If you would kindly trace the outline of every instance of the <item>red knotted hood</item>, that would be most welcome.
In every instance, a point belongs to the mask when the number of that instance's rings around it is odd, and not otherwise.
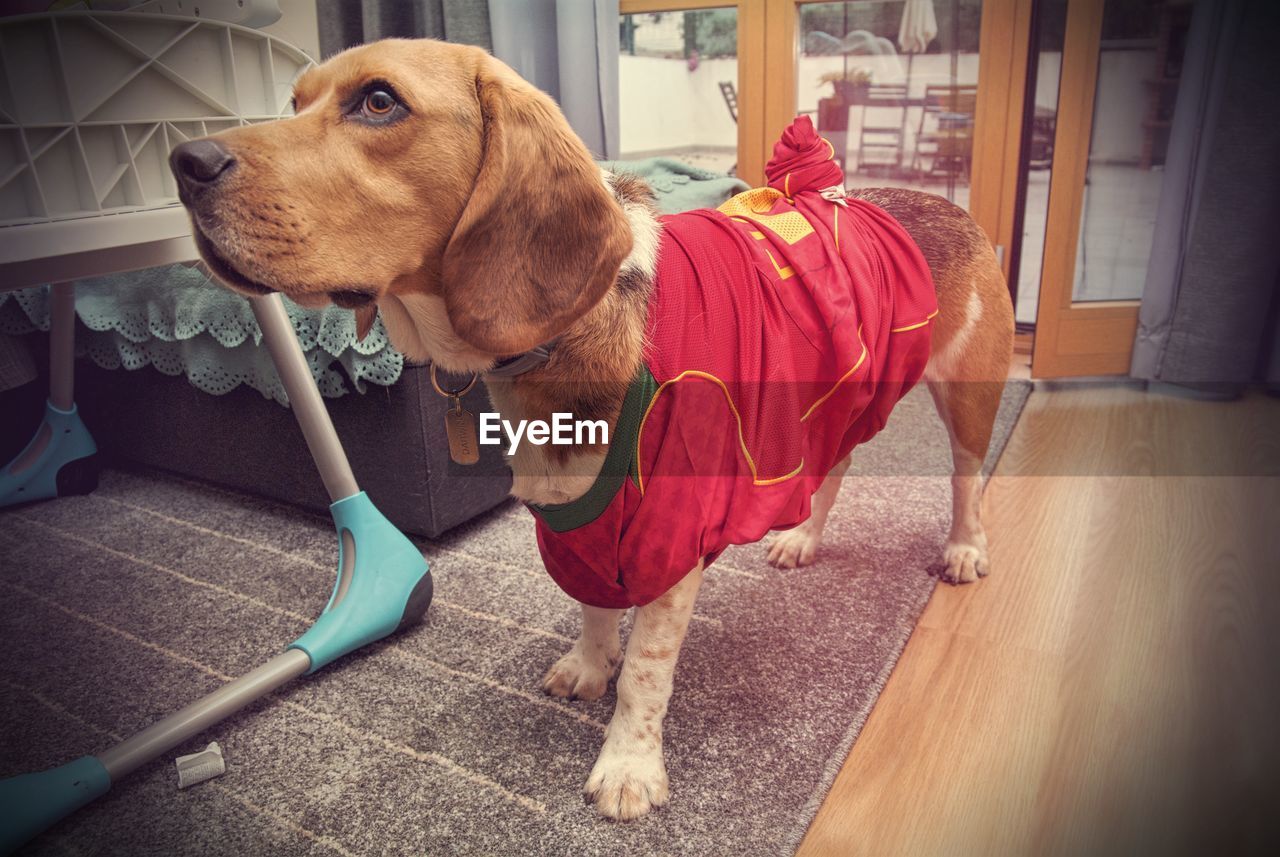
[[[765,168],[768,185],[790,198],[803,191],[819,191],[843,184],[844,171],[834,158],[834,149],[827,140],[818,135],[808,115],[802,115],[791,124],[775,144],[772,157]]]

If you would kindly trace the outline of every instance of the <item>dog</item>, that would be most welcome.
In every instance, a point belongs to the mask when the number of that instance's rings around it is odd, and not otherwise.
[[[649,303],[665,240],[648,187],[637,178],[602,172],[552,101],[482,49],[428,40],[389,40],[349,49],[301,75],[294,88],[294,116],[233,129],[175,147],[170,160],[201,256],[224,285],[252,297],[279,291],[306,307],[333,304],[353,310],[362,336],[380,311],[392,342],[411,361],[429,361],[446,372],[479,374],[503,418],[548,420],[559,411],[616,425],[645,354]],[[969,583],[989,573],[987,539],[980,516],[981,471],[1011,357],[1014,314],[1001,270],[988,239],[963,210],[934,195],[903,189],[861,189],[845,200],[885,212],[909,236],[931,275],[936,301],[922,373],[949,434],[953,460],[953,518],[939,576],[952,583]],[[583,603],[581,637],[546,673],[542,688],[554,697],[596,699],[617,674],[617,704],[598,758],[586,781],[585,796],[606,818],[636,819],[669,801],[661,734],[674,671],[707,558],[694,559],[672,584],[638,607],[624,659],[618,631],[622,607]],[[599,443],[580,447],[521,445],[512,458],[513,495],[535,508],[557,508],[581,499],[601,477],[611,445]],[[809,515],[768,543],[766,560],[777,568],[811,564],[850,458],[842,453],[806,495]],[[506,359],[553,343],[550,358],[514,376],[497,371]]]

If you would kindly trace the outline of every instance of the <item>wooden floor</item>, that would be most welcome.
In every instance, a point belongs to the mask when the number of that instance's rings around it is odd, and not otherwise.
[[[1280,483],[1280,401],[1260,396],[1233,403],[1204,403],[1150,394],[1133,387],[1090,386],[1035,391],[984,496],[994,573],[982,583],[963,587],[939,586],[799,851],[800,855],[1211,854],[1280,852]]]

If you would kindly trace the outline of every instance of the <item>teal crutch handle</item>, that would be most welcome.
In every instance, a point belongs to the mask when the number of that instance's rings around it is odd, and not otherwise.
[[[310,629],[288,647],[304,650],[312,662],[308,673],[312,673],[338,658],[420,619],[429,605],[432,595],[432,581],[428,564],[417,547],[379,512],[363,491],[333,503],[330,508],[339,537],[339,557],[338,578],[328,605]],[[344,532],[349,534],[355,557],[349,556]]]
[[[64,765],[40,772],[20,775],[0,781],[0,854],[8,854],[64,817],[106,793],[111,785],[110,777],[101,762],[95,756],[86,756]]]

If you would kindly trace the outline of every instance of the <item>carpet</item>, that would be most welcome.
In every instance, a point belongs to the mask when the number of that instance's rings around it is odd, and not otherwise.
[[[769,569],[759,545],[731,549],[708,572],[677,672],[664,743],[674,799],[662,812],[628,825],[601,821],[580,797],[615,699],[567,703],[540,694],[539,677],[571,643],[579,622],[577,609],[540,569],[529,513],[512,502],[438,540],[421,543],[435,576],[436,598],[424,625],[351,656],[280,691],[119,784],[107,795],[31,843],[26,852],[76,855],[655,854],[792,854],[883,686],[936,582],[927,572],[939,557],[949,521],[949,465],[945,434],[923,388],[904,398],[883,434],[857,451],[816,565],[791,572]],[[0,777],[45,768],[103,748],[264,661],[305,629],[330,594],[336,550],[330,521],[270,502],[150,472],[109,470],[96,494],[0,512],[0,637],[8,654],[0,667]],[[227,756],[225,776],[178,791],[172,757],[198,749],[217,739]],[[1031,389],[1027,383],[1008,384],[988,465],[1000,452]]]

